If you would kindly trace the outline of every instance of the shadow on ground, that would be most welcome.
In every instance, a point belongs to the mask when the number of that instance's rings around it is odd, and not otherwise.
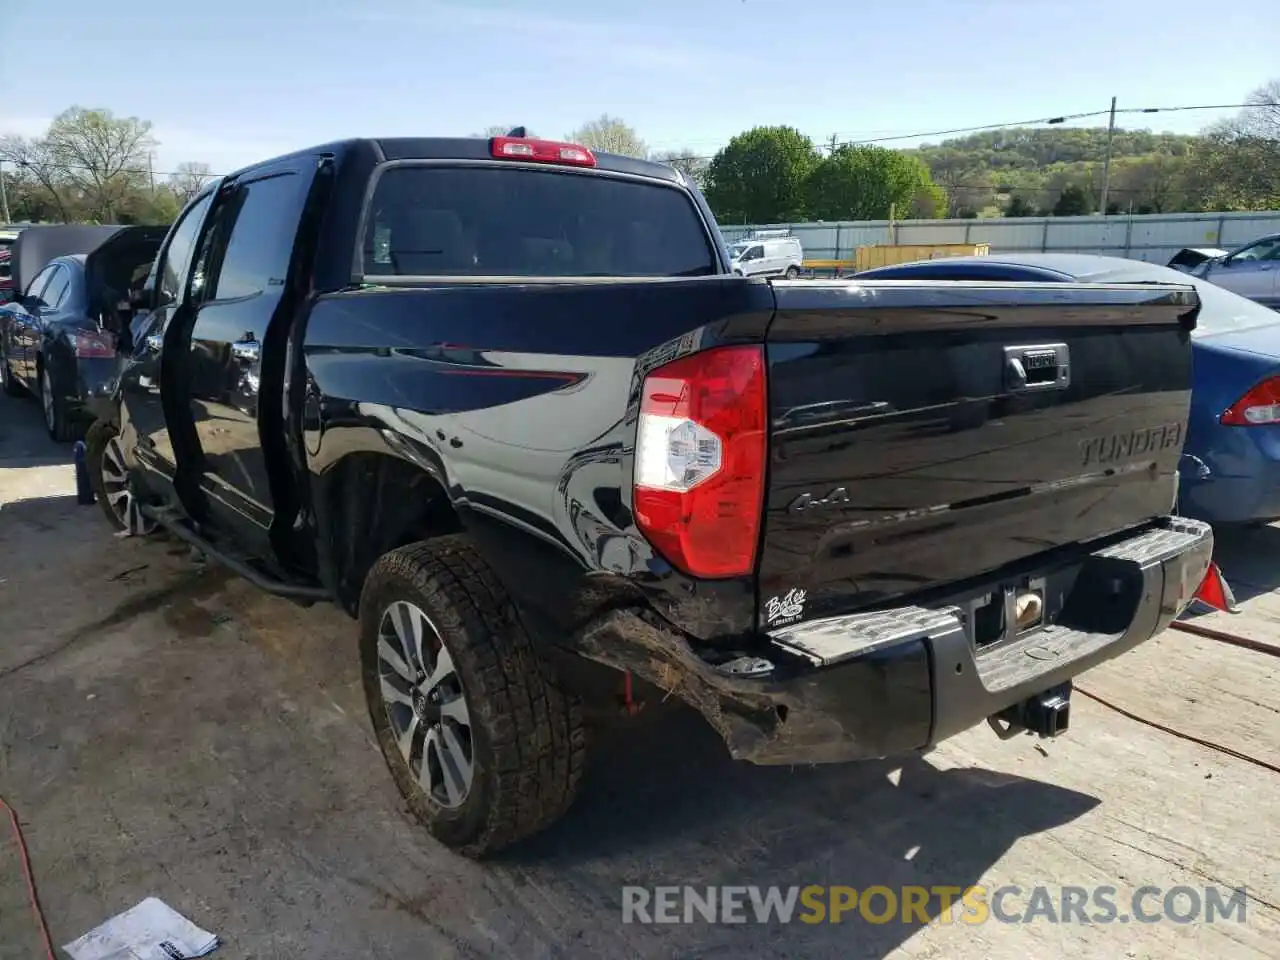
[[[97,508],[87,509],[77,503],[75,496],[34,494],[29,497],[0,501],[0,577],[18,568],[30,568],[33,563],[38,563],[47,555],[60,557],[73,552],[77,543],[88,539],[97,543],[101,542],[95,534],[101,534],[107,523]],[[55,552],[46,550],[44,541],[56,531],[68,542]]]
[[[620,932],[640,928],[622,926],[622,888],[627,885],[849,886],[861,891],[873,886],[967,887],[978,882],[1017,839],[1057,827],[1081,816],[1099,804],[1096,798],[1041,782],[975,769],[939,769],[927,758],[802,768],[757,767],[732,761],[711,728],[684,707],[667,710],[625,730],[616,727],[594,744],[587,780],[578,803],[561,823],[499,858],[494,865],[519,882],[531,879],[612,914]],[[710,925],[699,918],[693,924],[642,928],[662,941],[662,954],[758,956],[778,955],[883,957],[912,936],[920,923],[901,923],[901,903],[893,922],[870,924],[852,911],[841,924]],[[936,917],[942,900],[931,897],[927,914]],[[878,899],[872,914],[884,912],[885,900]]]

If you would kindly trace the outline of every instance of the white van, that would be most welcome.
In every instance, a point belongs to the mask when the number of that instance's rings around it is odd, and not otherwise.
[[[731,269],[734,273],[744,276],[783,276],[791,280],[799,276],[803,263],[803,251],[799,239],[788,234],[772,235],[762,231],[759,235],[730,244]]]

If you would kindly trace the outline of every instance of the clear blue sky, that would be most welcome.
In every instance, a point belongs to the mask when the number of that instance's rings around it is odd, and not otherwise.
[[[205,5],[156,0],[4,0],[4,33],[13,43],[0,61],[0,133],[39,134],[53,115],[75,103],[154,121],[158,172],[185,160],[205,161],[220,172],[285,150],[352,135],[471,134],[490,124],[523,123],[542,135],[559,136],[603,112],[622,117],[653,147],[711,154],[736,132],[760,124],[791,124],[817,139],[859,139],[1105,109],[1114,93],[1126,107],[1241,102],[1249,91],[1280,73],[1280,22],[1266,6],[1185,0],[814,0],[650,0],[640,3],[573,0],[221,0]],[[1218,115],[1205,112],[1120,119],[1122,125],[1193,133]]]

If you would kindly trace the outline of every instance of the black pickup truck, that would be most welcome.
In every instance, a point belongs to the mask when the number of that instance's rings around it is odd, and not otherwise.
[[[1189,394],[1196,293],[1183,286],[944,282],[766,281],[733,277],[712,214],[696,188],[671,167],[513,135],[488,139],[350,139],[270,160],[209,184],[173,225],[151,270],[120,376],[118,414],[98,422],[88,436],[94,484],[110,521],[134,535],[167,530],[271,592],[304,603],[331,599],[359,621],[359,652],[372,723],[398,787],[434,837],[475,857],[548,825],[571,804],[585,761],[584,711],[603,701],[632,713],[645,697],[677,696],[701,712],[737,758],[767,765],[845,761],[919,751],[987,719],[1000,732],[1058,733],[1066,727],[1071,677],[1150,638],[1187,605],[1208,569],[1213,541],[1207,526],[1171,516]]]

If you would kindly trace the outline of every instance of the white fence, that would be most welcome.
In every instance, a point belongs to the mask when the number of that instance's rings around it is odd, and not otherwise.
[[[751,230],[789,228],[801,241],[806,259],[852,259],[856,247],[874,244],[916,244],[989,243],[992,254],[1034,251],[1095,253],[1165,263],[1182,247],[1215,247],[1231,249],[1269,233],[1280,233],[1280,211],[1267,212],[1170,214],[1135,216],[1098,216],[928,220],[841,222],[722,226],[722,233],[729,243],[745,237]]]

